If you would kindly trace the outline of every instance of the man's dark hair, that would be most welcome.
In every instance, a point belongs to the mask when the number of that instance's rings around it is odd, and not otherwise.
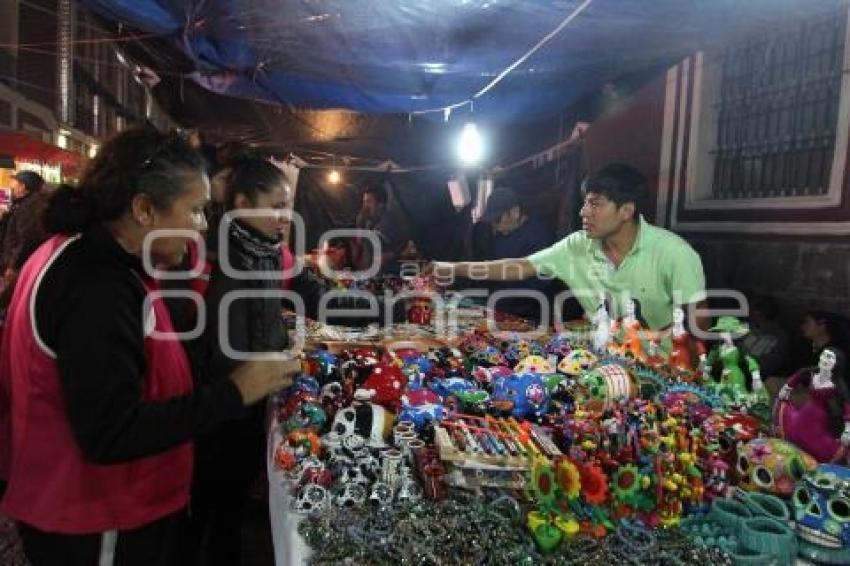
[[[377,201],[381,204],[386,204],[388,199],[388,194],[386,189],[381,185],[375,184],[366,186],[363,191],[363,195],[372,194]]]
[[[635,168],[625,164],[615,163],[605,166],[586,177],[581,188],[583,197],[590,192],[603,196],[615,203],[618,208],[627,203],[633,203],[635,207],[635,221],[644,210],[648,191],[647,179]]]

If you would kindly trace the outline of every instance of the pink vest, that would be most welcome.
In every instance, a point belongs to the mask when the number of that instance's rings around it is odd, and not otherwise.
[[[193,449],[191,441],[156,455],[112,465],[98,465],[86,460],[74,439],[67,416],[55,357],[35,334],[34,295],[43,274],[68,245],[77,245],[74,238],[55,236],[43,244],[23,266],[8,312],[0,357],[0,477],[8,478],[8,489],[0,505],[1,513],[50,533],[81,534],[136,528],[168,515],[187,505],[193,464]],[[162,400],[188,394],[192,391],[192,377],[187,357],[179,341],[148,339],[144,341],[146,363],[143,400]],[[156,331],[174,332],[169,314],[162,299],[151,301]],[[142,282],[149,293],[156,289],[156,283],[147,279]]]
[[[285,243],[280,245],[281,255],[281,263],[283,272],[286,273],[294,267],[294,256],[288,248]],[[282,279],[282,287],[285,291],[291,289],[293,277],[286,277]]]

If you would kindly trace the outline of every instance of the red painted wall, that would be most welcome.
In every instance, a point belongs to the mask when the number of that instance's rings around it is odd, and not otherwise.
[[[586,132],[584,147],[584,164],[587,171],[592,171],[611,162],[621,162],[634,166],[646,176],[650,187],[650,195],[645,216],[654,221],[656,203],[655,188],[658,184],[658,175],[662,137],[664,102],[666,76],[662,74],[635,93],[618,107],[598,118]]]

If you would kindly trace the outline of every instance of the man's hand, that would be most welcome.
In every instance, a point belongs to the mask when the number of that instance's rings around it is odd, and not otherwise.
[[[275,391],[292,384],[293,376],[301,371],[301,358],[295,358],[290,360],[280,361],[252,361],[246,362],[239,366],[231,373],[230,378],[239,390],[245,406],[253,404]]]
[[[453,276],[455,269],[455,264],[450,262],[438,262],[431,262],[424,267],[422,273],[423,276],[430,276],[436,278],[447,278]]]

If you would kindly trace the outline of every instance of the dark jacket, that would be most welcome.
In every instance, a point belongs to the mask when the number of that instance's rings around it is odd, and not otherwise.
[[[280,297],[254,297],[237,299],[230,303],[223,318],[219,311],[222,304],[232,292],[249,292],[278,291],[282,288],[280,279],[263,279],[256,277],[236,278],[234,273],[226,273],[222,266],[222,255],[226,252],[232,270],[254,273],[261,272],[282,273],[279,245],[250,227],[237,221],[230,223],[228,242],[218,250],[218,260],[213,270],[207,295],[207,323],[205,337],[207,352],[204,378],[214,382],[230,374],[233,369],[243,361],[230,355],[228,348],[239,354],[250,353],[279,352],[287,348],[288,340],[282,316],[282,301]]]
[[[0,246],[0,273],[9,268],[18,270],[26,260],[48,237],[43,224],[43,214],[48,202],[48,194],[42,190],[31,192],[13,203],[7,215],[2,232]]]
[[[71,429],[84,454],[95,462],[104,463],[120,462],[162,452],[189,440],[195,435],[215,428],[219,423],[239,416],[243,410],[240,392],[230,380],[223,380],[211,387],[199,387],[190,395],[163,402],[146,402],[142,400],[142,375],[145,370],[143,307],[146,295],[139,276],[143,273],[141,261],[124,250],[104,227],[98,225],[85,232],[78,242],[68,248],[46,272],[39,288],[35,306],[38,333],[46,345],[56,353]],[[98,392],[96,404],[91,394],[92,390]]]

